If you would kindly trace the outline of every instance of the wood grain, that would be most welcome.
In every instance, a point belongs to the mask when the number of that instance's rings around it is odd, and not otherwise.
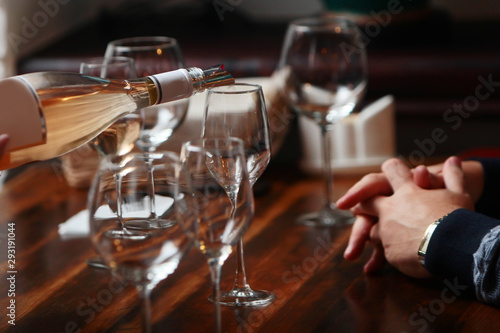
[[[498,332],[500,328],[500,310],[461,296],[455,297],[443,281],[410,279],[389,266],[378,274],[366,275],[362,273],[363,263],[371,254],[367,248],[361,260],[351,263],[342,258],[351,228],[316,229],[295,224],[297,215],[320,208],[323,188],[321,179],[306,176],[293,169],[286,172],[273,172],[264,176],[262,181],[270,182],[270,190],[257,198],[255,219],[244,237],[248,277],[251,287],[273,291],[278,299],[266,308],[223,308],[223,331],[229,332]],[[110,271],[88,267],[84,260],[96,254],[87,238],[62,239],[58,233],[57,226],[86,207],[86,190],[70,188],[54,163],[41,163],[32,166],[8,182],[0,194],[0,291],[1,309],[0,332],[141,332],[141,307],[134,287],[112,276]],[[197,249],[192,249],[183,260],[176,272],[154,289],[152,297],[154,332],[213,332],[213,306],[207,299],[211,291],[207,264]],[[15,223],[16,261],[16,311],[15,326],[10,325],[4,311],[10,302],[6,244],[8,223]],[[223,270],[222,289],[229,289],[234,278],[235,258],[231,255]],[[354,177],[336,179],[335,190],[339,196],[358,179]]]

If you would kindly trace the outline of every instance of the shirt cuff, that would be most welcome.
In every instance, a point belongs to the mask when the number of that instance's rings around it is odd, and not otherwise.
[[[429,242],[425,258],[425,267],[433,275],[451,280],[457,280],[461,283],[471,287],[467,290],[474,293],[473,274],[473,255],[478,248],[484,236],[494,227],[500,225],[500,221],[484,215],[465,209],[457,209],[444,218],[442,220],[436,228]]]

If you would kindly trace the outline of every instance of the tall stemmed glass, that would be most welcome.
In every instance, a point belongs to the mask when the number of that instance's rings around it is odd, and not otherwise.
[[[173,273],[192,242],[178,223],[174,223],[169,228],[153,229],[145,231],[128,230],[128,236],[118,239],[113,234],[122,230],[117,221],[118,217],[116,207],[122,205],[123,221],[145,219],[149,218],[149,180],[148,176],[150,163],[154,166],[155,191],[158,196],[158,212],[161,217],[176,220],[175,199],[179,161],[177,154],[166,152],[156,152],[154,153],[133,153],[118,157],[107,156],[103,158],[89,193],[90,233],[92,242],[106,263],[114,273],[131,282],[136,286],[143,301],[144,325],[144,332],[151,332],[151,315],[150,294],[154,287],[161,281]],[[121,193],[117,193],[117,189],[114,185],[114,176],[118,172],[122,179]],[[121,202],[116,200],[121,197]]]
[[[112,125],[90,142],[91,146],[102,156],[122,156],[132,151],[141,131],[141,117],[137,114],[130,114],[120,119],[119,119]],[[91,76],[114,79],[132,79],[137,77],[134,59],[127,57],[99,57],[86,60],[80,64],[80,73]]]
[[[117,56],[126,56],[134,59],[137,75],[142,77],[186,67],[184,61],[180,47],[176,39],[168,37],[158,36],[146,36],[144,37],[137,37],[115,40],[108,43],[105,54],[106,57]],[[160,145],[168,140],[185,118],[189,104],[189,99],[183,99],[181,100],[148,107],[139,111],[143,120],[143,130],[137,144],[140,149],[144,151],[155,151]]]
[[[210,269],[213,287],[216,331],[221,332],[220,285],[221,267],[230,254],[233,247],[242,236],[252,219],[254,208],[252,191],[246,167],[246,163],[241,140],[234,138],[225,139],[199,139],[185,143],[181,149],[179,180],[179,191],[177,195],[177,207],[179,222],[183,224],[186,232],[192,239],[207,259]]]
[[[134,142],[138,139],[141,128],[141,117],[137,114],[130,114],[118,120],[98,136],[89,142],[90,146],[96,150],[102,157],[109,156],[121,156],[130,152],[134,146]],[[137,77],[135,69],[135,64],[133,59],[128,57],[112,57],[108,58],[98,57],[86,60],[80,64],[80,73],[91,76],[98,77],[116,79],[132,79]],[[108,268],[104,263],[101,257],[98,256],[87,260],[87,265],[98,268]],[[121,174],[117,172],[114,176],[117,196],[121,194],[120,188],[121,182]],[[121,212],[121,206],[117,204],[117,219],[120,225],[122,225]],[[116,230],[114,237],[120,238],[127,233],[123,230]],[[121,198],[117,198],[117,203],[121,202]]]
[[[115,40],[108,43],[105,54],[106,57],[117,56],[126,56],[134,59],[137,75],[140,77],[156,74],[185,67],[184,61],[179,44],[176,39],[162,36],[144,36]],[[167,141],[178,127],[183,121],[186,115],[189,103],[189,99],[183,99],[178,101],[166,103],[160,105],[148,107],[140,110],[140,114],[142,118],[143,124],[140,136],[135,144],[143,151],[153,152],[163,143]],[[146,222],[142,221],[141,223],[130,221],[128,226],[143,229],[168,227],[172,222],[159,219],[156,215],[155,208],[155,199],[153,198],[151,205],[151,218]]]
[[[364,94],[367,80],[367,66],[365,50],[359,30],[353,22],[343,18],[308,18],[294,21],[289,25],[284,42],[279,66],[279,70],[291,78],[291,86],[287,87],[285,93],[291,105],[298,113],[311,119],[319,125],[321,131],[326,193],[323,208],[318,212],[307,214],[300,217],[298,222],[312,226],[329,226],[349,224],[352,220],[352,215],[336,208],[333,195],[333,177],[331,167],[331,143],[330,134],[334,124],[338,122],[350,114]]]
[[[268,116],[261,85],[238,83],[232,85],[209,89],[206,99],[202,137],[209,138],[238,137],[243,141],[250,182],[252,187],[266,168],[270,160],[271,147]],[[239,240],[237,251],[237,266],[235,283],[231,291],[222,293],[221,304],[231,306],[251,306],[266,305],[275,299],[275,294],[262,290],[252,290],[247,281],[244,262],[243,240]]]

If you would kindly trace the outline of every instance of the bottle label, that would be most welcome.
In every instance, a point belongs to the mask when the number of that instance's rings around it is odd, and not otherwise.
[[[46,142],[46,126],[42,106],[34,90],[29,83],[20,77],[13,77],[0,80],[0,99],[1,103],[0,110],[0,134],[8,134],[10,138],[7,148],[7,152],[42,144]]]
[[[157,102],[156,104],[164,103],[189,97],[193,94],[193,90],[191,78],[186,69],[181,69],[150,76],[151,79],[156,83],[158,95]]]

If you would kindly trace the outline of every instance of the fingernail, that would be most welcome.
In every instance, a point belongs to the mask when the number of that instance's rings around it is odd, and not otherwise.
[[[452,156],[448,159],[448,163],[449,163],[454,166],[459,167],[461,166],[461,161],[458,157],[454,156]]]

